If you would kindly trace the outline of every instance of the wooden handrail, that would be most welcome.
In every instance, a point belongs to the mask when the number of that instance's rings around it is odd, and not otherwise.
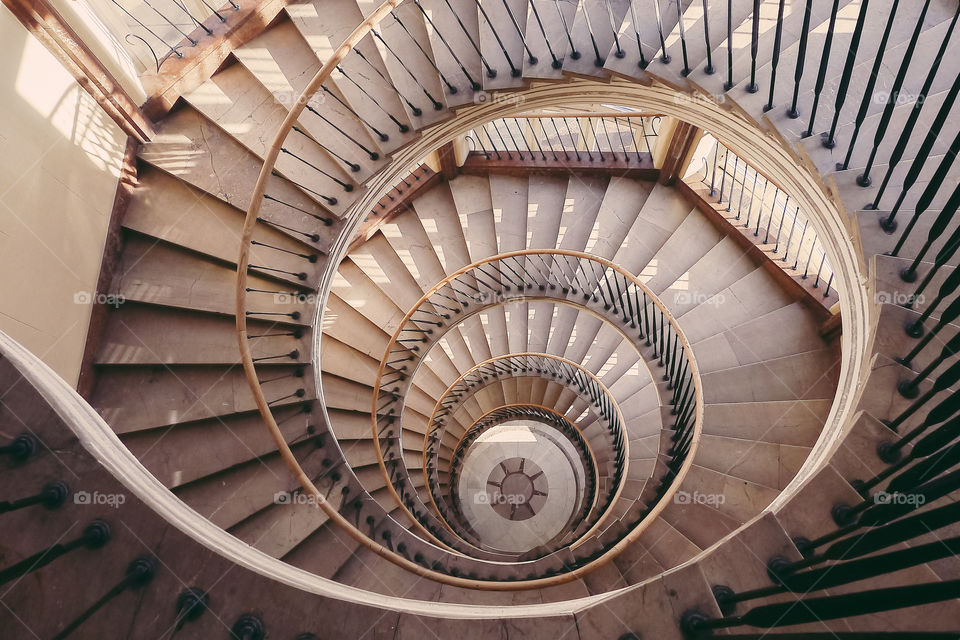
[[[423,567],[375,542],[355,527],[329,503],[300,465],[286,441],[273,415],[259,382],[249,343],[246,318],[246,287],[252,238],[268,181],[275,165],[283,142],[308,102],[319,90],[335,69],[371,30],[404,0],[386,0],[357,27],[334,52],[299,95],[279,128],[265,154],[263,166],[256,182],[243,225],[237,267],[235,314],[238,346],[244,373],[258,409],[282,459],[299,483],[330,519],[366,548],[411,573],[448,585],[481,590],[510,591],[541,588],[570,582],[609,562],[638,537],[659,514],[673,495],[692,464],[702,428],[703,399],[698,370],[687,340],[681,332],[677,334],[690,358],[696,398],[696,420],[691,448],[673,483],[660,501],[634,529],[609,550],[591,562],[563,574],[531,580],[497,582],[451,576]],[[379,444],[374,427],[380,465],[384,469]],[[624,272],[608,261],[602,261],[618,271]],[[378,381],[383,371],[383,362],[378,372]]]
[[[699,443],[703,419],[703,398],[699,371],[692,347],[677,322],[657,296],[631,273],[607,259],[587,253],[560,249],[526,249],[494,255],[460,268],[426,291],[404,316],[388,343],[378,368],[374,389],[379,389],[392,348],[414,314],[431,296],[457,277],[482,265],[493,261],[532,254],[563,255],[574,258],[593,260],[618,272],[647,294],[649,300],[659,308],[680,340],[683,351],[688,360],[693,379],[696,405],[694,432],[690,449],[670,488],[650,514],[659,514],[665,503],[675,494],[692,463]],[[398,505],[415,523],[419,523],[403,502],[393,486],[383,458],[383,452],[380,446],[377,418],[379,398],[375,393],[372,403],[371,417],[372,423],[372,435],[380,468],[386,480],[386,486]],[[650,520],[648,514],[627,537],[631,540],[636,539],[649,524]],[[584,308],[599,316],[597,312],[571,301],[566,302],[571,305]],[[593,562],[607,558],[604,563],[609,562],[616,554],[609,557],[605,554]],[[618,544],[614,548],[619,553],[627,546]],[[411,381],[415,372],[410,371]],[[401,414],[397,420],[403,420]],[[427,529],[421,525],[419,529]]]

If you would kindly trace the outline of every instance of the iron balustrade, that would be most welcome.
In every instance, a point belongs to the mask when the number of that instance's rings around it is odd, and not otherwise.
[[[437,537],[436,511],[427,508],[410,479],[402,453],[406,450],[402,440],[406,395],[427,355],[450,329],[484,309],[526,299],[541,298],[580,307],[600,316],[620,330],[651,368],[662,369],[664,392],[675,419],[665,475],[659,479],[652,505],[671,489],[693,446],[701,409],[698,378],[689,345],[662,303],[635,278],[607,261],[585,253],[557,250],[534,250],[500,254],[460,269],[422,296],[396,330],[381,361],[372,411],[374,434],[383,472],[398,504],[405,508],[419,526]],[[455,545],[457,541],[443,538],[442,543]]]
[[[270,361],[254,363],[250,341],[279,340],[304,329],[304,308],[293,307],[280,309],[273,305],[265,305],[263,296],[284,295],[298,301],[312,292],[308,271],[309,258],[291,257],[296,260],[304,260],[303,268],[275,264],[251,265],[250,256],[253,229],[258,221],[270,218],[260,215],[261,208],[270,207],[293,211],[304,208],[268,188],[275,179],[283,178],[283,173],[275,167],[282,148],[300,155],[290,144],[298,133],[293,130],[311,98],[322,92],[326,96],[346,94],[337,87],[350,88],[354,98],[344,100],[349,105],[353,100],[364,101],[367,117],[361,118],[351,109],[344,111],[346,120],[355,120],[377,140],[420,125],[418,120],[431,105],[434,111],[444,111],[443,95],[435,95],[426,76],[418,77],[399,55],[401,42],[406,51],[418,43],[399,23],[415,18],[422,21],[424,29],[429,26],[415,6],[408,6],[412,11],[402,14],[396,13],[400,0],[385,3],[369,15],[342,47],[336,50],[290,108],[289,114],[265,156],[264,168],[256,185],[246,219],[238,264],[238,286],[237,307],[238,339],[246,375],[259,409],[272,433],[281,441],[274,411],[278,409],[285,394],[266,395],[256,368],[270,365]],[[810,278],[830,296],[832,286],[832,273],[829,263],[802,212],[786,203],[786,196],[738,157],[718,149],[704,165],[703,182],[712,188],[715,197],[758,237],[762,227],[765,240],[774,244],[774,258]],[[481,142],[489,147],[480,151],[491,156],[508,152],[524,159],[574,157],[587,161],[603,162],[616,156],[629,160],[644,149],[646,138],[641,132],[636,141],[624,135],[617,136],[617,123],[621,125],[620,133],[626,132],[625,119],[634,117],[624,113],[611,120],[571,123],[570,127],[545,121],[539,131],[553,131],[555,137],[536,138],[529,141],[522,135],[527,125],[506,120],[500,128],[491,127],[471,138],[479,149]],[[817,52],[821,59],[816,72],[818,81],[825,65],[838,56],[848,61],[857,57],[856,46],[873,54],[873,68],[862,95],[847,96],[842,100],[834,93],[835,100],[826,100],[814,110],[803,115],[811,122],[806,132],[811,134],[824,133],[814,130],[818,119],[830,123],[825,142],[847,147],[843,168],[864,168],[853,162],[855,146],[871,113],[870,107],[885,97],[888,106],[901,96],[889,96],[876,77],[883,64],[887,47],[899,6],[898,0],[893,0],[885,15],[880,18],[885,27],[875,55],[872,46],[852,37],[845,48],[838,44],[839,32],[835,27],[830,49],[824,47]],[[920,233],[925,219],[936,217],[929,210],[936,211],[953,185],[948,179],[923,182],[923,193],[911,220],[899,237],[892,235],[890,250],[916,263],[912,269],[906,270],[906,278],[917,276],[922,279],[915,293],[918,297],[927,288],[934,287],[934,278],[948,268],[956,250],[951,235],[956,200],[948,201],[947,212],[937,214],[936,226],[948,237],[946,245],[937,248],[938,234],[929,235],[923,249],[915,254],[907,249],[911,234]],[[638,18],[646,17],[633,2],[628,12],[637,41],[637,48],[619,43],[617,50],[642,69],[656,57],[662,65],[674,64],[688,71],[694,61],[687,58],[687,20],[696,11],[702,11],[702,2],[689,12],[681,3],[668,0],[653,0],[651,15],[656,21],[658,43],[642,41]],[[355,188],[351,191],[320,173],[321,167],[316,170],[301,162],[305,176],[312,176],[310,182],[292,181],[315,201],[321,213],[314,213],[303,227],[287,225],[308,239],[314,238],[326,225],[333,224],[342,215],[349,215],[349,206],[364,186],[348,179],[354,165],[363,165],[371,160],[368,151],[377,152],[367,145],[367,150],[357,147],[338,161],[340,167],[347,167],[347,177],[337,176],[340,181]],[[366,533],[357,533],[357,524],[371,516],[374,508],[366,501],[360,499],[360,507],[354,506],[361,490],[348,468],[339,461],[329,463],[341,476],[322,491],[310,481],[316,474],[303,479],[301,466],[286,442],[277,442],[282,456],[301,481],[305,490],[317,496],[345,496],[344,506],[336,508],[325,502],[321,503],[329,515],[359,540],[369,543]],[[773,109],[777,74],[786,71],[778,68],[784,31],[784,2],[780,2],[776,19],[774,48],[769,58],[753,53],[755,38],[751,32],[751,64],[737,69],[730,65],[725,83],[731,89],[743,82],[760,85],[767,81],[769,86],[757,86],[758,90],[770,91],[766,106]],[[547,1],[536,5],[530,0],[529,30],[521,33],[518,16],[513,16],[511,27],[521,35],[529,64],[537,64],[525,38],[527,34],[542,33],[554,68],[563,68],[562,54],[592,49],[592,43],[575,41],[569,28],[565,29],[560,42],[550,40],[557,37],[544,28],[542,12],[555,9]],[[800,117],[799,87],[804,80],[810,80],[805,59],[810,40],[812,3],[808,0],[799,7],[804,25],[798,43],[792,49],[797,55],[792,66],[793,80],[790,105],[775,105],[790,110],[792,116]],[[912,334],[922,334],[926,322],[934,320],[938,332],[944,327],[938,320],[942,307],[952,308],[960,278],[949,275],[939,287],[934,302],[926,305],[919,320],[911,325]],[[888,140],[891,118],[880,115],[872,132],[871,158],[861,180],[866,185],[873,167],[887,164],[896,157]],[[910,165],[910,176],[897,195],[900,201],[886,217],[885,229],[895,234],[894,218],[898,209],[904,208],[905,198],[919,183],[920,170],[928,159],[921,153]],[[385,58],[398,65],[397,78],[406,73],[404,88],[397,87],[390,74],[385,74],[357,47],[361,42],[380,45]],[[435,573],[410,559],[416,557],[415,536],[401,540],[400,535],[392,533],[391,548],[409,561],[397,563],[422,575],[434,577]],[[953,109],[949,107],[938,113],[933,126],[918,117],[912,129],[934,140],[945,128]],[[395,111],[383,104],[371,106],[376,101],[361,89],[367,81],[394,95],[404,111]],[[848,105],[859,105],[849,140],[839,138],[840,128],[832,126],[838,119],[838,113]],[[280,330],[260,332],[255,336],[247,336],[247,317],[254,319],[280,321]],[[960,143],[958,135],[949,150],[939,162],[936,175],[947,177]],[[275,290],[248,285],[247,277],[251,270],[279,282]],[[674,61],[668,56],[666,43],[676,31],[684,60]],[[444,321],[443,314],[454,313],[444,309],[444,299],[437,298],[429,311]],[[680,416],[690,413],[691,392],[681,391]],[[453,34],[434,32],[442,48],[446,39],[454,37],[463,28],[448,21],[445,25],[453,24]],[[907,69],[915,56],[915,47],[908,43],[902,63]],[[908,25],[910,33],[921,31],[924,18],[922,14]],[[678,436],[678,450],[691,446],[687,434]],[[949,65],[938,65],[935,70],[935,81],[947,73]],[[615,298],[604,291],[610,309],[621,310]],[[279,356],[290,353],[290,348],[276,348],[264,354]],[[836,13],[831,7],[826,23],[839,25]],[[707,14],[721,5],[722,0],[706,2]],[[585,33],[597,36],[599,24],[593,19],[590,27]],[[303,398],[303,388],[286,395],[287,399]],[[770,67],[769,81],[762,72],[754,74],[754,67],[762,70],[768,63]],[[487,56],[487,72],[501,62]],[[915,411],[930,399],[924,393],[917,402]],[[347,122],[332,120],[342,131],[348,131]],[[908,85],[910,78],[896,84],[898,92]],[[935,259],[928,263],[923,260],[926,255],[935,253]],[[389,531],[377,529],[378,541]],[[802,139],[797,135],[786,142],[797,143]],[[703,25],[718,17],[709,14]],[[400,551],[400,544],[405,544],[406,557]],[[604,139],[603,128],[605,123],[609,135]],[[765,3],[754,3],[754,12]],[[333,478],[333,473],[321,476],[326,480]],[[301,144],[318,142],[304,138]],[[748,18],[755,23],[758,17],[753,14]],[[444,86],[442,78],[437,77],[438,86]],[[939,48],[946,39],[941,38],[936,44]],[[877,205],[885,205],[882,194]],[[380,400],[393,401],[389,394]],[[384,24],[392,24],[389,34]],[[818,92],[828,91],[825,84]],[[929,68],[922,78],[929,77]],[[407,343],[412,350],[416,343]],[[633,136],[637,128],[630,127]],[[947,380],[942,374],[937,380]],[[290,156],[287,161],[298,162]],[[609,54],[600,50],[600,56]],[[332,453],[322,459],[331,459]]]
[[[215,32],[204,23],[214,15],[220,23],[227,23],[233,13],[240,10],[239,0],[227,0],[227,4],[218,7],[205,0],[110,0],[110,3],[91,3],[91,7],[97,8],[104,13],[100,16],[108,26],[120,20],[129,31],[123,35],[121,44],[134,59],[139,59],[138,45],[143,45],[149,51],[158,73],[165,61],[172,57],[184,58],[184,48],[197,47],[203,34],[210,36]]]
[[[809,594],[882,576],[957,555],[960,550],[960,537],[940,537],[940,531],[960,523],[960,506],[952,498],[960,487],[960,395],[950,390],[960,381],[960,363],[954,360],[960,349],[960,335],[953,336],[923,370],[898,385],[899,392],[916,398],[923,383],[925,392],[908,407],[883,422],[890,430],[890,437],[881,437],[876,446],[876,457],[888,466],[870,477],[849,482],[861,496],[859,503],[835,503],[829,512],[838,528],[813,539],[799,537],[792,540],[803,559],[794,561],[779,555],[769,558],[766,566],[772,584],[737,592],[724,584],[713,585],[713,593],[723,617],[715,618],[696,610],[686,611],[680,624],[688,639],[711,637],[713,630],[745,626],[771,628],[849,617],[945,601],[960,596],[960,581],[947,581],[859,591],[846,589],[843,594],[813,596]],[[882,634],[870,632],[869,637],[913,638],[940,637],[937,633],[897,632]],[[904,434],[898,430],[922,409],[926,415]],[[909,362],[931,342],[927,340],[900,361]],[[786,602],[763,602],[788,592],[795,598]],[[960,304],[953,303],[951,314],[960,312]],[[775,638],[790,638],[793,634],[771,634]],[[934,373],[947,362],[951,364],[942,373]],[[760,637],[748,634],[734,634],[728,637]],[[933,542],[918,539],[935,535]],[[739,606],[750,607],[738,615]],[[841,633],[838,637],[858,637]]]
[[[691,169],[700,168],[689,173],[683,180],[692,185],[699,183],[709,188],[709,197],[715,208],[723,211],[726,218],[743,232],[755,238],[764,254],[787,273],[804,281],[812,279],[811,287],[822,290],[822,297],[827,298],[836,293],[833,288],[834,273],[821,243],[807,216],[785,191],[712,136],[707,133],[701,143],[698,161],[700,165],[692,164]]]
[[[431,504],[444,519],[446,526],[452,523],[444,517],[448,507],[440,489],[439,465],[443,438],[447,434],[453,418],[463,403],[481,389],[508,378],[535,377],[545,378],[575,391],[598,416],[602,440],[614,467],[602,476],[611,478],[610,489],[599,505],[594,504],[592,498],[585,518],[597,507],[593,521],[598,521],[621,492],[626,470],[628,436],[625,432],[617,404],[600,382],[586,370],[565,359],[545,354],[512,354],[494,359],[473,367],[452,385],[439,400],[429,422],[424,440],[423,473]],[[565,419],[552,415],[550,424],[561,424],[563,433],[572,432],[567,438],[575,443],[579,441],[586,447],[582,437],[576,429],[568,429]],[[455,456],[449,458],[452,476]],[[539,410],[530,414],[536,416],[545,413]],[[455,491],[451,480],[450,489]]]
[[[609,114],[570,116],[554,114],[521,115],[514,117],[495,119],[471,130],[464,136],[472,150],[481,153],[485,159],[565,162],[578,161],[599,162],[647,163],[652,166],[651,157],[658,141],[661,116],[635,115],[625,111],[623,115]]]

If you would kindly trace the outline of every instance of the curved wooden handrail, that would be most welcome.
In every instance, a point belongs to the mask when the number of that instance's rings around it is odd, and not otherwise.
[[[304,490],[310,494],[328,517],[362,545],[378,555],[416,575],[449,585],[482,590],[523,590],[563,584],[577,579],[609,561],[640,535],[646,524],[656,517],[676,490],[692,463],[702,427],[703,403],[698,371],[690,353],[697,407],[692,445],[685,461],[666,495],[634,530],[603,555],[589,563],[562,574],[533,580],[497,582],[455,577],[422,567],[372,540],[354,526],[329,503],[300,465],[284,437],[273,415],[259,382],[249,342],[246,317],[246,291],[251,243],[268,181],[273,171],[283,142],[309,101],[319,90],[335,69],[371,30],[404,0],[386,0],[354,30],[326,61],[296,99],[269,146],[243,223],[237,266],[235,314],[238,346],[243,370],[255,402],[280,456]],[[374,436],[381,470],[385,470],[374,425]],[[679,333],[685,351],[690,347],[684,336]],[[378,382],[383,372],[382,363],[378,373]],[[613,269],[618,267],[606,260]],[[388,481],[391,492],[396,493]]]
[[[460,536],[450,525],[443,516],[437,505],[430,487],[430,481],[427,470],[427,451],[430,432],[429,428],[433,425],[437,412],[444,399],[461,380],[475,371],[490,363],[505,359],[519,357],[539,357],[558,361],[571,366],[580,371],[593,381],[611,400],[619,423],[623,429],[624,420],[618,404],[614,399],[608,388],[593,374],[582,366],[568,359],[559,356],[538,352],[517,352],[488,359],[475,365],[465,372],[446,389],[435,404],[428,423],[428,430],[424,437],[424,441],[422,453],[422,470],[431,504],[446,528],[455,535]],[[623,474],[614,496],[609,501],[609,505],[614,504],[621,494],[626,480],[626,475],[629,464],[629,443],[628,438],[624,437],[624,463]],[[601,525],[607,514],[604,514],[597,522],[578,538],[578,542],[584,540]],[[573,549],[580,545],[574,543],[569,546]],[[496,410],[503,408],[499,406]]]
[[[691,345],[676,320],[656,294],[629,272],[611,261],[588,253],[561,249],[527,249],[493,255],[465,266],[452,273],[425,292],[404,316],[388,343],[378,368],[374,389],[379,389],[392,348],[418,308],[431,298],[434,294],[458,277],[484,264],[513,257],[538,254],[547,255],[564,255],[572,258],[592,260],[618,272],[645,293],[650,301],[662,312],[681,342],[682,349],[690,365],[690,370],[694,383],[696,408],[693,438],[690,451],[666,494],[651,512],[659,514],[662,509],[662,504],[674,495],[690,467],[698,445],[702,429],[703,403],[699,372]],[[372,435],[380,467],[389,491],[398,505],[414,522],[418,522],[403,502],[390,480],[381,449],[377,421],[378,397],[375,393],[371,409]],[[636,528],[646,528],[647,517]],[[624,549],[619,544],[615,546],[618,553]],[[450,528],[443,518],[439,518],[446,528]],[[431,496],[432,505],[436,512],[436,506]],[[402,415],[398,415],[398,421],[402,422]],[[426,530],[421,524],[419,529]],[[575,306],[581,306],[569,301]],[[586,540],[586,536],[579,539]]]

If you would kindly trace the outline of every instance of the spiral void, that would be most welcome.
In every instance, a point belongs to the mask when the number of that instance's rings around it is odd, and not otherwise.
[[[13,481],[43,485],[44,523],[64,516],[88,526],[81,537],[54,552],[60,565],[28,565],[50,532],[11,502],[22,534],[4,550],[0,581],[41,577],[4,595],[11,638],[87,629],[97,637],[147,637],[176,609],[169,638],[539,638],[695,640],[703,638],[948,638],[958,633],[958,412],[958,167],[957,1],[479,0],[317,0],[285,3],[251,27],[208,78],[183,62],[183,94],[157,119],[155,136],[140,146],[110,292],[126,301],[108,312],[95,346],[89,406],[34,372],[37,364],[4,337],[0,365],[33,396],[2,401],[54,407],[48,425],[3,447]],[[32,612],[45,583],[85,575],[93,557],[109,555],[110,578],[91,577],[89,590],[112,594],[89,614],[79,604],[58,618]],[[86,469],[69,489],[51,485],[50,451],[72,451]],[[66,497],[78,485],[93,496],[120,491],[126,501],[96,519]],[[143,594],[134,613],[108,603],[135,588]]]

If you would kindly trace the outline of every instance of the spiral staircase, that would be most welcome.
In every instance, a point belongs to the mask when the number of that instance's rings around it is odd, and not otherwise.
[[[956,0],[751,0],[391,0],[291,2],[156,121],[156,135],[141,147],[109,294],[125,302],[109,312],[95,357],[96,386],[85,401],[9,337],[0,339],[4,487],[0,617],[4,638],[610,638],[951,638],[960,633],[958,562],[958,349],[958,152]]]

